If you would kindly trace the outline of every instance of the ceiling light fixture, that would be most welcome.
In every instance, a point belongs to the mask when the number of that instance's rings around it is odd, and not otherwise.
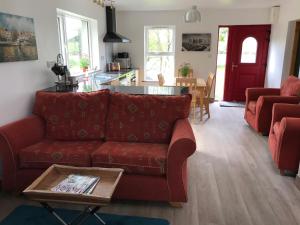
[[[106,1],[102,0],[93,0],[93,2],[99,5],[99,6],[104,7],[104,2]]]
[[[107,5],[111,6],[113,9],[113,3],[116,1],[112,0],[93,0],[93,2],[102,7],[105,7]]]
[[[188,23],[192,23],[201,22],[201,14],[199,10],[198,11],[197,6],[192,6],[192,8],[186,12],[185,17],[185,22]]]

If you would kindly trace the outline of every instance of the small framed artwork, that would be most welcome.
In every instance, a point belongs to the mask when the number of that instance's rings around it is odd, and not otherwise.
[[[205,51],[210,51],[211,49],[211,33],[184,33],[182,36],[182,51]]]
[[[34,19],[30,18],[14,15],[3,13],[0,12],[0,62],[13,62],[18,61],[37,60],[38,58],[36,39],[34,28]]]

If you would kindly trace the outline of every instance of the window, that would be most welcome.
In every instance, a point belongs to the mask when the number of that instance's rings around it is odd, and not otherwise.
[[[60,47],[60,52],[64,55],[65,62],[68,66],[71,73],[75,73],[81,71],[81,67],[80,65],[82,61],[87,61],[89,64],[89,68],[93,67],[92,47],[91,26],[92,20],[84,17],[61,10],[58,10],[58,24]]]
[[[256,63],[257,51],[258,43],[256,39],[252,37],[247,37],[243,42],[242,46],[241,63]]]
[[[154,27],[145,27],[145,81],[158,81],[157,75],[161,73],[164,75],[166,83],[171,83],[174,79],[175,54],[175,26],[158,26]]]

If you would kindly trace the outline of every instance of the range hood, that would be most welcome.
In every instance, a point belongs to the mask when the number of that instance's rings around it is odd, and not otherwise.
[[[103,40],[104,42],[113,43],[127,43],[131,42],[129,39],[121,35],[116,32],[116,17],[115,8],[110,6],[106,6],[106,14],[107,28],[107,32]]]

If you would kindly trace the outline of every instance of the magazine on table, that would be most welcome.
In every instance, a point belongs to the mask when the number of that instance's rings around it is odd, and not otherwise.
[[[51,191],[56,192],[68,193],[85,194],[91,194],[94,189],[100,180],[100,178],[95,176],[88,176],[72,174],[51,189]]]

